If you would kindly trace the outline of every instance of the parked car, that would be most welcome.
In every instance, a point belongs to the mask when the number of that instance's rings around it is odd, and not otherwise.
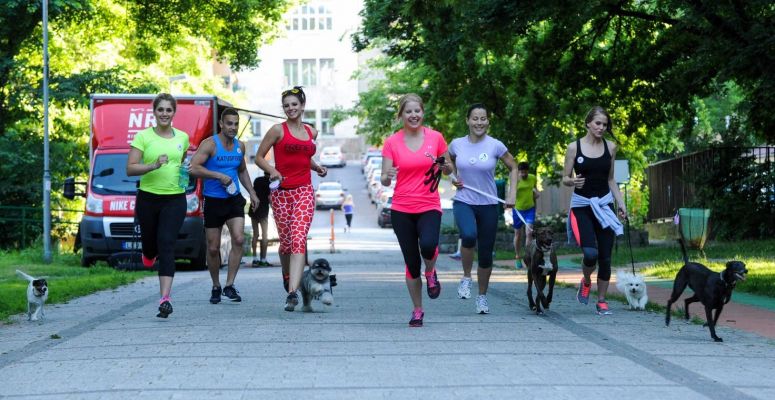
[[[340,182],[321,182],[318,187],[315,193],[316,205],[316,209],[329,208],[341,209],[343,203],[345,199],[345,191]]]
[[[369,199],[373,202],[375,192],[378,188],[382,186],[381,179],[381,171],[377,171],[372,174],[369,182],[367,182],[367,191]]]
[[[391,215],[392,195],[387,198],[385,202],[378,204],[377,213],[377,222],[380,227],[383,228],[391,226]]]
[[[327,167],[342,167],[346,166],[346,160],[339,146],[327,146],[322,149],[319,157],[319,161],[320,165]]]
[[[369,158],[363,168],[362,171],[363,174],[367,174],[370,170],[376,167],[377,168],[381,168],[382,158],[381,156],[375,156]]]
[[[365,171],[365,167],[369,159],[373,158],[374,157],[381,157],[382,153],[380,149],[376,148],[369,148],[369,149],[364,155],[361,160],[361,169],[363,173]]]

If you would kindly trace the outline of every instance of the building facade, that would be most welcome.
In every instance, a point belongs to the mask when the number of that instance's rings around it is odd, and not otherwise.
[[[331,120],[334,110],[351,108],[358,99],[359,88],[368,86],[352,76],[368,58],[352,51],[351,35],[360,27],[362,0],[312,0],[290,10],[284,17],[283,31],[279,37],[259,50],[260,66],[255,69],[238,73],[240,87],[245,91],[250,109],[273,115],[284,116],[281,105],[281,92],[294,86],[303,86],[307,97],[304,120],[315,126],[319,133],[318,142],[322,146],[334,144],[340,145],[349,157],[354,158],[363,150],[362,139],[356,135],[356,119],[351,118],[334,125]],[[252,117],[250,129],[252,134],[241,137],[249,144],[248,154],[254,154],[263,135],[271,126],[283,119],[261,118]]]

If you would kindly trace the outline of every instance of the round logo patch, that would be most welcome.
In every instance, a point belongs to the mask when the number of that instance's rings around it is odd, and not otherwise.
[[[479,156],[479,160],[483,162],[486,162],[488,160],[489,156],[487,153],[481,153]]]
[[[582,164],[584,162],[584,158],[581,156],[580,155],[577,159],[577,163]]]
[[[182,151],[182,144],[178,143],[177,147],[179,151]]]
[[[474,164],[478,161],[477,160],[475,157],[472,157],[469,159],[469,163],[473,165]]]
[[[238,148],[236,149],[238,154],[242,154],[242,151],[240,147],[236,147]]]

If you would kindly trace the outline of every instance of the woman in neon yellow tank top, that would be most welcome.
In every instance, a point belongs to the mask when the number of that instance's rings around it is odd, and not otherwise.
[[[189,146],[189,137],[185,132],[172,128],[172,120],[176,111],[176,99],[169,94],[161,93],[153,100],[153,112],[157,126],[148,128],[137,133],[132,141],[127,163],[127,176],[141,176],[136,202],[135,213],[141,230],[142,260],[144,267],[151,268],[158,261],[158,270],[161,296],[157,317],[166,318],[172,313],[170,294],[175,269],[174,258],[174,243],[185,218],[186,210],[185,188],[179,185],[180,168]]]

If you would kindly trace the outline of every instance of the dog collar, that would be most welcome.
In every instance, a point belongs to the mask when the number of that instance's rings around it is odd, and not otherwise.
[[[724,284],[725,287],[731,286],[730,285],[724,278],[723,271],[722,271],[718,274],[720,275],[720,279]]]

